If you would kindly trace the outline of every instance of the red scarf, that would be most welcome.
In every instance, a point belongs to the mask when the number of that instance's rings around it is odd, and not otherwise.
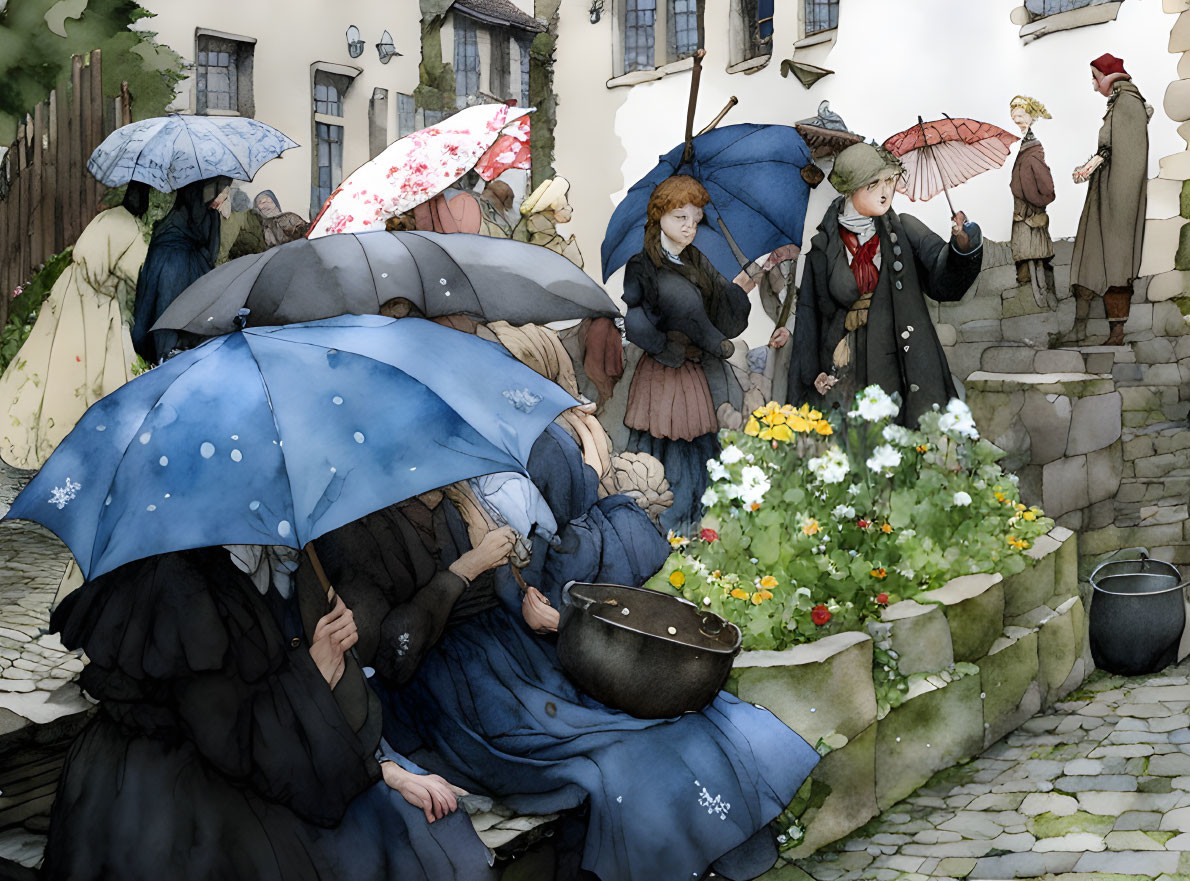
[[[874,257],[878,250],[880,242],[878,235],[874,234],[861,247],[857,234],[840,226],[841,237],[848,251],[852,256],[851,269],[856,281],[859,293],[862,296],[872,293],[877,287],[879,272],[874,263]]]

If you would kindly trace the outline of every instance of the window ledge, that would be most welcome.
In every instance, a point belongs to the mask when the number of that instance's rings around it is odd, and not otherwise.
[[[1062,12],[1039,18],[1021,27],[1019,35],[1023,42],[1027,44],[1049,34],[1071,29],[1105,23],[1115,20],[1123,0],[1110,0],[1110,2],[1099,3]]]
[[[693,57],[687,57],[662,66],[650,69],[633,71],[612,78],[606,81],[606,88],[627,87],[660,79],[671,74],[693,69]]]
[[[206,36],[210,37],[255,45],[257,42],[256,38],[207,28],[199,27],[195,29],[195,36]]]
[[[326,114],[316,112],[313,116],[315,122],[330,125],[341,126],[345,126],[345,117]]]
[[[320,71],[326,73],[346,77],[352,80],[362,73],[362,69],[358,67],[349,65],[320,61],[315,61],[310,66],[312,71]]]
[[[837,28],[833,28],[828,30],[816,33],[794,43],[794,49],[806,48],[834,41],[837,35]]]
[[[196,114],[197,115],[216,117],[239,117],[243,115],[239,111],[227,110],[216,108],[209,108]]]
[[[729,66],[725,70],[730,74],[741,73],[747,73],[759,70],[766,66],[772,58],[771,54],[765,54],[748,59]]]

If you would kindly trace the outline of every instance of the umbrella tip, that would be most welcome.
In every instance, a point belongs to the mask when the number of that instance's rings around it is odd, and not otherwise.
[[[235,326],[237,330],[242,330],[246,327],[251,310],[247,308],[242,308],[238,310],[236,315],[233,320]]]

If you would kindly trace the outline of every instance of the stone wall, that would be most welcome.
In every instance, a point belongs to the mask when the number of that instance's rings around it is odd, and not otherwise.
[[[792,861],[846,835],[911,794],[937,772],[979,754],[1034,715],[1076,689],[1092,670],[1083,600],[1079,593],[1077,539],[1069,530],[1057,527],[1028,551],[1036,562],[1028,570],[1006,579],[997,574],[960,577],[925,595],[921,602],[905,601],[890,606],[873,630],[879,645],[897,652],[899,672],[927,674],[912,678],[906,701],[880,717],[872,677],[874,639],[866,633],[842,633],[783,652],[744,652],[737,660],[729,685],[741,698],[767,707],[810,742],[835,745],[814,770],[812,779],[830,789],[825,800],[802,815],[806,837],[782,859]]]

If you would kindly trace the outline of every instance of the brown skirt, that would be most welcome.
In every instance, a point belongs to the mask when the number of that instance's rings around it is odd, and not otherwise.
[[[630,388],[624,423],[628,428],[647,432],[654,437],[688,441],[706,434],[718,432],[718,423],[706,376],[700,364],[687,360],[678,368],[667,368],[645,353],[640,358]]]

